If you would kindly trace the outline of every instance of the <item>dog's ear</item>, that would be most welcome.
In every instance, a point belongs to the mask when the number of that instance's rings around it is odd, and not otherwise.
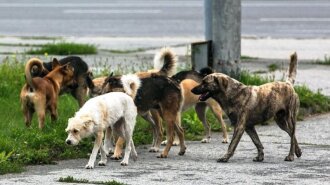
[[[53,58],[52,65],[52,69],[54,69],[59,66],[60,66],[60,64],[58,60],[56,59],[58,58]]]
[[[71,63],[68,63],[66,64],[62,66],[61,65],[61,70],[64,72],[69,72],[70,71],[74,72],[74,68],[69,64]]]
[[[225,92],[228,86],[228,82],[229,83],[227,78],[223,76],[219,76],[221,77],[214,77],[214,79],[218,86],[221,90],[221,91]]]

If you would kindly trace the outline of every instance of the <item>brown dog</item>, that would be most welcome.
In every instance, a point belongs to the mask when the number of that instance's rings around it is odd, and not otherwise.
[[[269,83],[259,86],[247,86],[224,74],[216,73],[206,76],[200,85],[192,89],[192,93],[200,95],[200,100],[204,101],[211,97],[215,99],[225,111],[235,128],[227,153],[217,161],[220,162],[227,162],[234,152],[245,130],[249,136],[250,136],[258,151],[258,156],[252,160],[256,161],[263,161],[264,157],[263,146],[260,141],[254,126],[259,123],[262,123],[272,118],[274,118],[279,127],[288,133],[291,138],[291,145],[289,154],[285,159],[285,161],[294,161],[294,152],[298,158],[302,155],[302,153],[295,136],[296,118],[297,112],[299,108],[299,98],[294,89],[293,86],[296,74],[297,62],[297,56],[295,52],[291,57],[288,80],[285,82],[275,82]]]
[[[53,121],[57,119],[57,101],[60,90],[62,86],[72,84],[74,75],[74,70],[71,66],[67,64],[61,66],[55,57],[52,64],[54,69],[43,78],[39,77],[32,78],[31,73],[31,66],[36,65],[42,64],[42,61],[36,58],[31,58],[27,63],[25,68],[25,72],[26,80],[27,84],[24,85],[21,91],[20,98],[26,126],[30,126],[32,118],[34,112],[36,112],[38,117],[39,127],[41,130],[44,126],[45,118],[46,111],[50,111],[52,120]]]

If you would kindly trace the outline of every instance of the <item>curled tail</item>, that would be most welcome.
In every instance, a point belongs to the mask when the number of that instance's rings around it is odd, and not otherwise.
[[[25,75],[27,84],[33,89],[35,90],[35,87],[33,83],[32,78],[33,77],[31,73],[35,74],[33,75],[39,74],[38,76],[40,75],[44,68],[43,66],[43,62],[40,59],[36,58],[30,58],[25,66]]]
[[[132,97],[134,100],[135,98],[135,97],[139,88],[140,88],[141,83],[140,79],[137,75],[133,74],[126,74],[128,75],[123,75],[121,78],[121,82],[123,86],[125,93]]]
[[[164,47],[155,55],[154,60],[154,69],[158,69],[160,74],[163,75],[168,76],[172,76],[176,71],[177,56],[176,55],[171,48],[167,47]]]
[[[294,53],[290,56],[290,60],[289,69],[288,76],[286,81],[292,84],[292,85],[294,84],[297,72],[297,54],[296,52]]]

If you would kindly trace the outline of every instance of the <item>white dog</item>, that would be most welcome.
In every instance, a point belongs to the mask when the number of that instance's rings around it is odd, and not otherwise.
[[[137,109],[133,101],[137,91],[140,86],[140,80],[134,75],[125,75],[122,81],[126,93],[118,92],[113,92],[92,98],[86,102],[80,110],[76,113],[74,117],[68,120],[68,126],[66,129],[68,136],[65,142],[70,145],[77,145],[80,140],[93,134],[96,136],[92,153],[88,163],[84,168],[90,169],[94,168],[94,165],[99,148],[101,152],[101,159],[98,164],[103,167],[106,164],[107,160],[108,141],[105,141],[105,146],[102,145],[102,141],[104,136],[104,130],[110,128],[117,135],[124,138],[126,142],[126,146],[124,158],[121,163],[121,165],[127,165],[131,151],[132,149],[132,156],[134,161],[137,157],[137,155],[132,138],[133,131],[135,126],[137,113]]]

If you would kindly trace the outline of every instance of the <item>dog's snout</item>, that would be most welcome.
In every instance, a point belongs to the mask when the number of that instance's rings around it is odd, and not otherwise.
[[[69,146],[70,145],[72,144],[71,140],[66,140],[66,142]]]

